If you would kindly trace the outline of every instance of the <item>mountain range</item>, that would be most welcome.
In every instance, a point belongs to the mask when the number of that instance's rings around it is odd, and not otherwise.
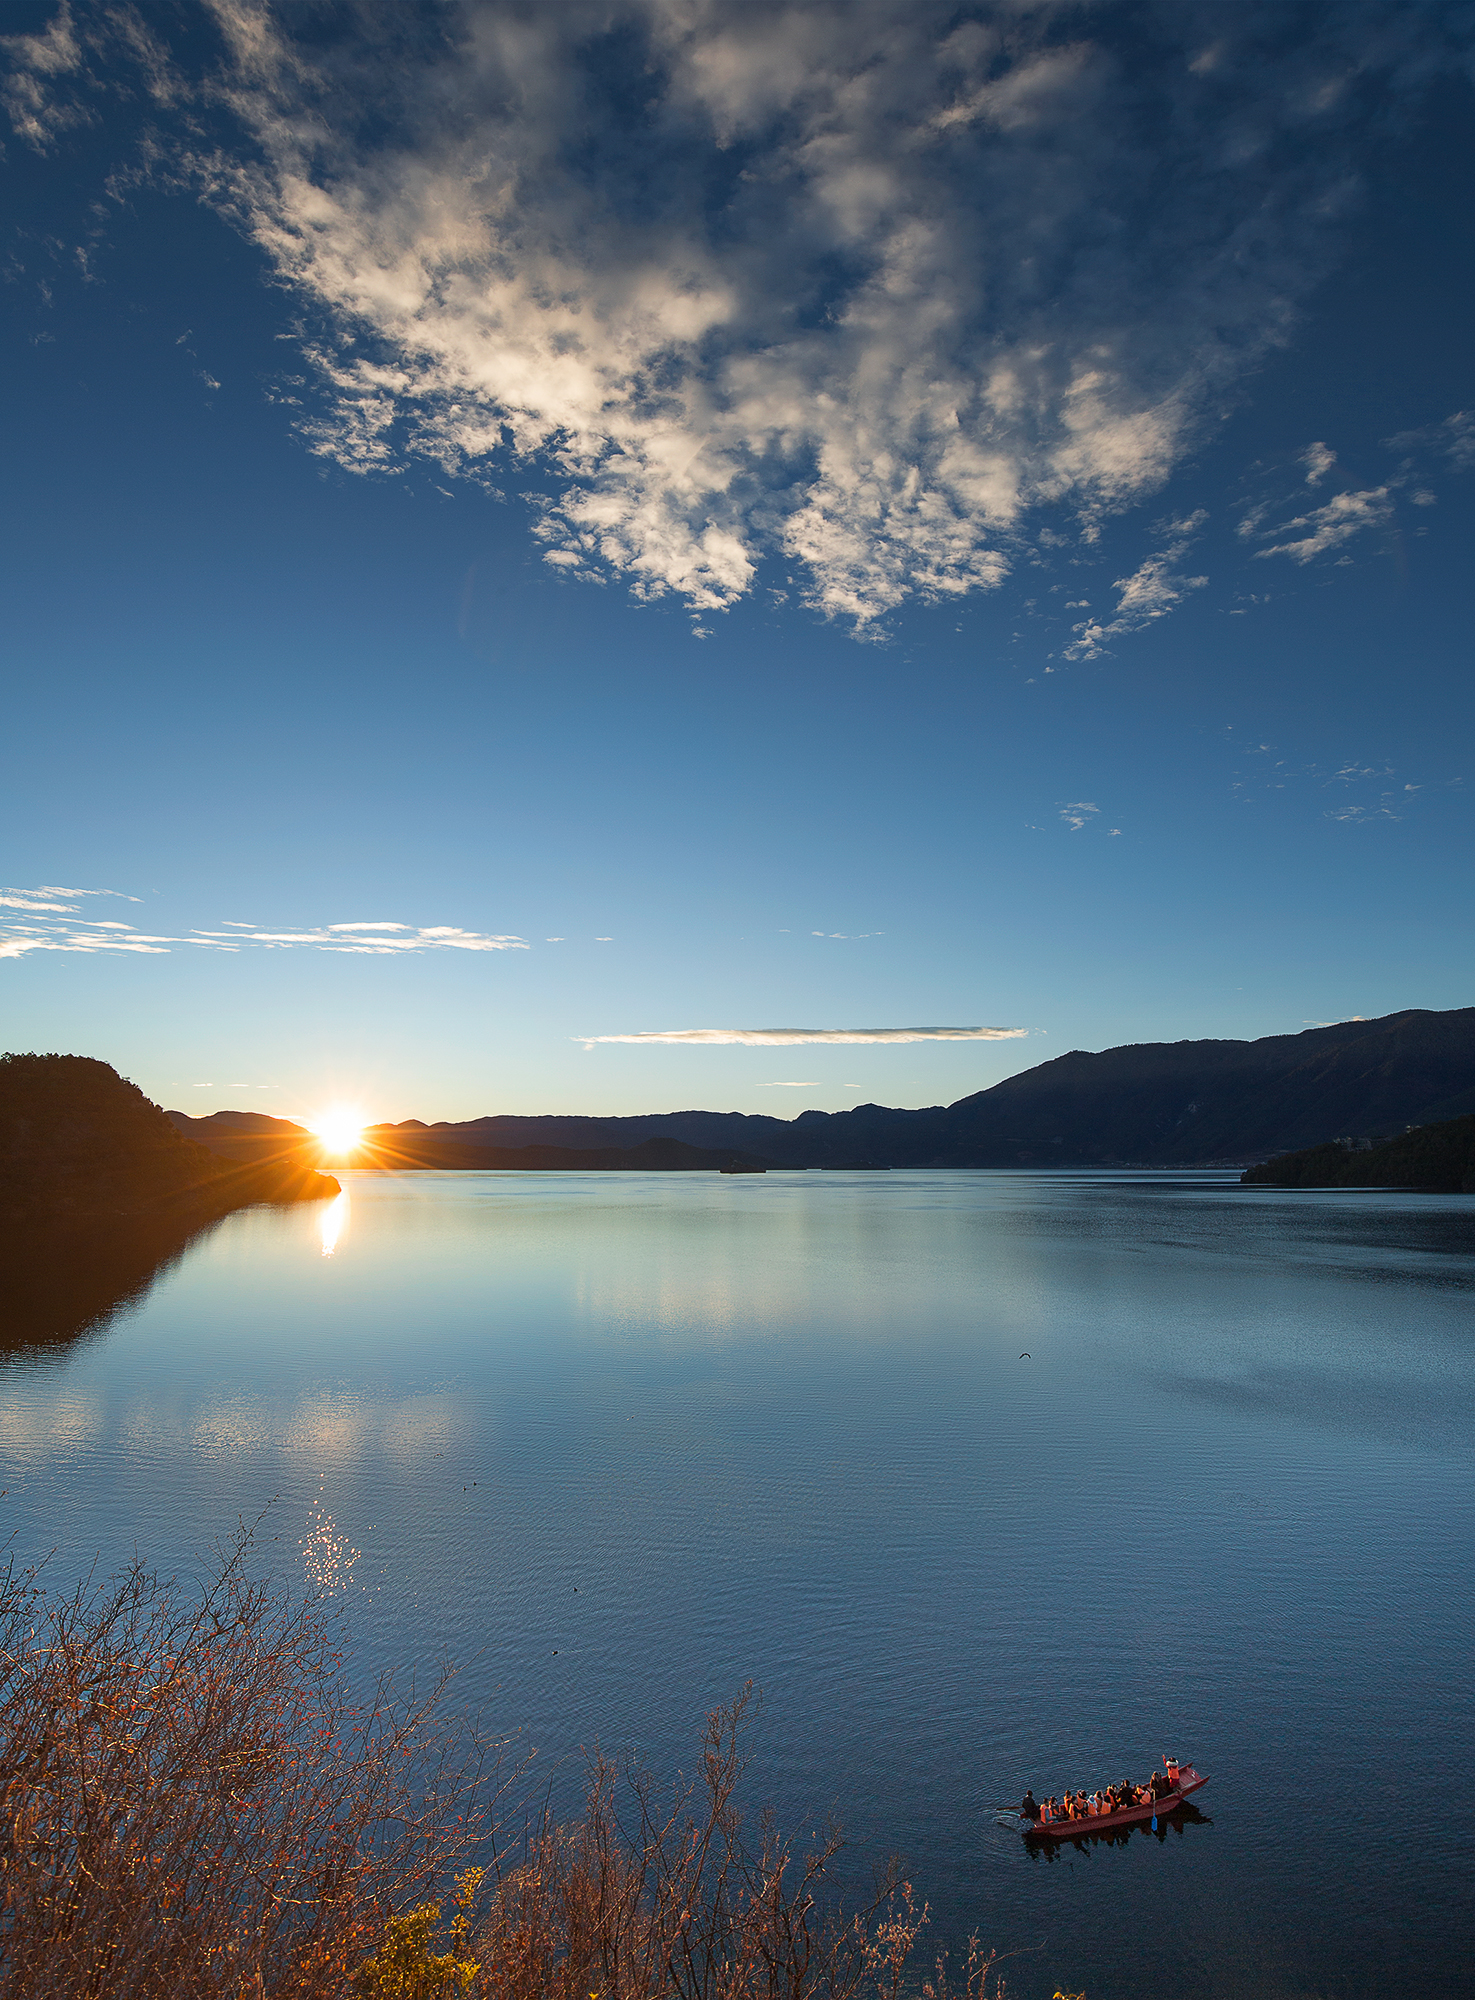
[[[755,1114],[693,1110],[619,1117],[494,1115],[430,1124],[414,1119],[367,1128],[361,1161],[395,1167],[701,1169],[734,1163],[783,1167],[964,1167],[1246,1164],[1341,1137],[1377,1137],[1475,1111],[1475,1007],[1437,1012],[1413,1009],[1372,1020],[1351,1020],[1252,1041],[1208,1040],[1129,1045],[1095,1053],[1072,1051],[946,1106],[903,1111],[869,1103],[843,1112],[806,1111],[791,1120]],[[294,1154],[317,1157],[307,1128],[259,1113],[223,1111],[204,1118],[168,1113],[182,1134],[242,1164]]]

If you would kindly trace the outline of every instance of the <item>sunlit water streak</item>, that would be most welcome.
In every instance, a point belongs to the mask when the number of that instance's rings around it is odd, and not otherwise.
[[[320,1205],[318,1221],[320,1236],[321,1255],[326,1258],[334,1255],[340,1240],[347,1230],[351,1212],[351,1197],[345,1189],[336,1197]]]
[[[539,1745],[558,1800],[577,1795],[580,1745],[631,1746],[658,1771],[687,1760],[700,1713],[753,1675],[765,1690],[754,1778],[794,1826],[835,1807],[854,1839],[855,1867],[899,1846],[944,1939],[976,1925],[1014,1960],[1010,1988],[1025,2000],[1051,1995],[1461,1993],[1472,1984],[1460,1911],[1475,1902],[1470,1797],[1475,1235],[1469,1198],[1275,1195],[1213,1177],[912,1174],[717,1176],[344,1175],[347,1194],[321,1208],[240,1214],[202,1242],[105,1335],[0,1379],[1,1519],[26,1558],[54,1547],[53,1575],[133,1553],[196,1573],[206,1544],[277,1496],[261,1530],[266,1557],[346,1605],[360,1668],[459,1658],[462,1696]],[[1033,1862],[991,1811],[1019,1794],[1143,1772],[1167,1748],[1210,1771],[1202,1826]],[[1452,1822],[1421,1832],[1413,1808],[1448,1801]]]

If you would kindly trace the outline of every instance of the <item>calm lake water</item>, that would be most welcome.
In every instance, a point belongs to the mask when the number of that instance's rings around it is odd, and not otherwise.
[[[101,1328],[54,1351],[11,1353],[0,1372],[1,1524],[25,1559],[54,1548],[57,1579],[131,1555],[192,1571],[211,1539],[273,1499],[271,1558],[300,1572],[317,1520],[361,1553],[339,1580],[360,1662],[461,1660],[461,1696],[537,1746],[557,1799],[577,1795],[581,1744],[631,1750],[661,1775],[688,1763],[704,1712],[753,1678],[765,1697],[751,1743],[755,1787],[796,1830],[835,1810],[856,1868],[898,1849],[944,1943],[973,1928],[1012,1960],[1011,1994],[1328,1996],[1471,1993],[1475,1887],[1475,1198],[1248,1191],[1229,1175],[894,1174],[349,1176],[336,1204],[232,1217]],[[1166,1748],[1211,1774],[1197,1825],[1046,1860],[994,1821],[995,1804],[1149,1770]]]

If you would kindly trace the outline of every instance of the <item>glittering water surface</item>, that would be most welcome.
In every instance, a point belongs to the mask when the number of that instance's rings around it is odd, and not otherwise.
[[[64,1347],[11,1355],[0,1378],[1,1520],[24,1558],[54,1548],[54,1577],[133,1553],[193,1571],[211,1539],[278,1496],[262,1530],[272,1561],[341,1594],[362,1666],[455,1656],[462,1696],[538,1746],[558,1798],[577,1794],[580,1745],[629,1748],[657,1772],[687,1763],[702,1713],[752,1677],[765,1696],[752,1744],[755,1785],[796,1829],[835,1809],[857,1865],[898,1848],[946,1943],[974,1927],[1005,1952],[1016,1996],[1456,1994],[1473,1991],[1468,1919],[1475,1902],[1472,1622],[1475,1204],[1469,1197],[1275,1194],[1215,1176],[900,1174],[351,1176],[338,1204],[233,1217],[102,1328]],[[1169,1748],[1210,1772],[1201,1825],[1036,1859],[990,1810],[1020,1794],[1144,1773]]]

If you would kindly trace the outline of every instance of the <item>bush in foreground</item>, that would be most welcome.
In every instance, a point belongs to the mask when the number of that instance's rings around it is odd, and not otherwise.
[[[16,2000],[440,2000],[464,1994],[518,2000],[897,2000],[925,1912],[892,1866],[858,1912],[844,1913],[830,1889],[838,1833],[798,1856],[766,1814],[750,1842],[737,1803],[748,1692],[708,1719],[700,1778],[665,1804],[646,1778],[595,1759],[583,1818],[563,1827],[544,1814],[509,1852],[495,1821],[508,1784],[475,1732],[445,1720],[443,1681],[424,1698],[352,1700],[324,1612],[251,1578],[244,1532],[197,1597],[135,1566],[119,1582],[56,1599],[32,1572],[0,1577],[0,1997]],[[1003,1987],[974,1941],[955,1993],[942,1963],[921,1989],[927,2000],[994,2000]]]

